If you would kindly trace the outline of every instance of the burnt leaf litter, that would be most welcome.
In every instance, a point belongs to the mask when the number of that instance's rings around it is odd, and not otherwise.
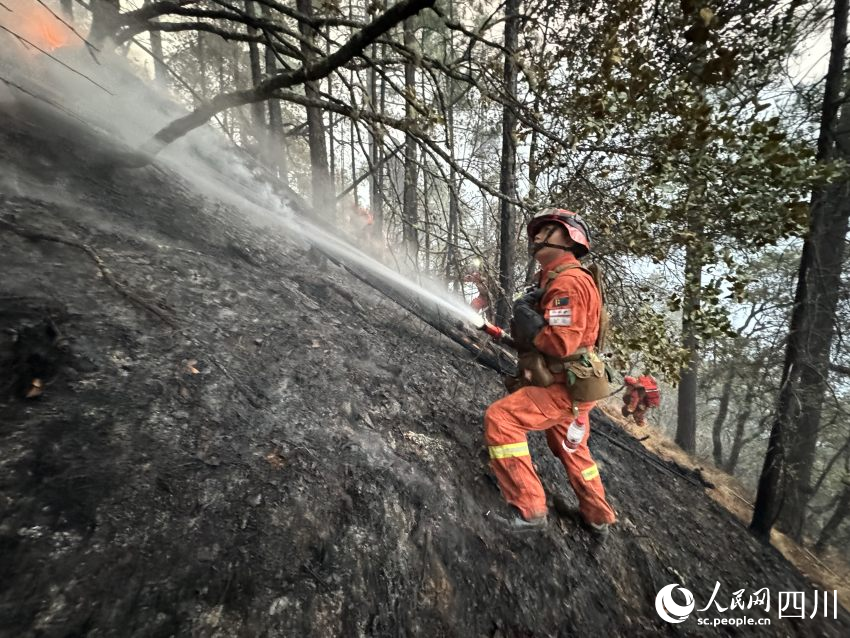
[[[106,142],[72,123],[5,107],[0,135],[0,371],[0,636],[436,636],[703,635],[694,617],[679,625],[665,624],[655,611],[656,593],[671,582],[687,587],[703,606],[719,580],[725,606],[735,590],[769,588],[774,598],[770,613],[754,607],[746,615],[773,619],[770,627],[709,629],[724,635],[850,636],[850,619],[777,619],[777,592],[816,590],[773,549],[756,542],[739,522],[706,495],[700,479],[644,452],[640,444],[597,411],[590,444],[620,523],[602,543],[571,519],[551,515],[543,534],[507,537],[491,520],[506,510],[490,471],[482,438],[482,411],[503,392],[500,379],[463,348],[332,262],[319,268],[302,242],[244,222],[240,211],[204,197],[162,165],[131,171],[102,169]],[[531,435],[532,454],[547,489],[573,498],[562,469],[539,435]]]

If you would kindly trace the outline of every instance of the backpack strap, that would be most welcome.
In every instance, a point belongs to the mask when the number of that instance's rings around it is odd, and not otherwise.
[[[561,264],[547,273],[547,280],[544,285],[544,289],[548,289],[552,282],[562,273],[568,270],[576,268],[580,269],[589,275],[595,280],[592,272],[585,267],[579,264]]]

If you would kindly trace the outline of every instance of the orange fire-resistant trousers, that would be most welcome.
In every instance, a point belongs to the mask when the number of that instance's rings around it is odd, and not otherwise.
[[[645,425],[645,415],[649,408],[646,402],[646,392],[644,388],[640,387],[630,386],[624,395],[623,399],[624,405],[621,412],[624,417],[633,416],[636,424],[641,426]]]
[[[527,432],[545,430],[549,448],[560,460],[566,470],[570,483],[578,498],[580,512],[587,522],[596,524],[616,522],[616,515],[606,500],[605,493],[596,463],[592,459],[587,445],[590,429],[588,414],[596,402],[578,402],[579,415],[587,425],[584,440],[574,453],[567,453],[562,446],[569,425],[573,419],[572,403],[564,383],[556,383],[548,387],[524,387],[491,404],[485,413],[485,439],[489,449],[491,464],[504,496],[509,503],[517,508],[526,520],[545,514],[547,510],[545,492],[532,464],[526,436]]]

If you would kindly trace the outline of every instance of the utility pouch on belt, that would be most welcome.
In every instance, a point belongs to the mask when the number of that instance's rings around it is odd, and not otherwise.
[[[577,359],[563,362],[564,370],[566,374],[566,384],[570,395],[573,400],[580,402],[596,401],[608,396],[610,391],[609,384],[609,375],[604,362],[594,351],[582,355]]]
[[[565,375],[566,386],[572,399],[577,402],[597,401],[609,395],[612,375],[606,364],[595,352],[604,348],[605,339],[608,331],[609,317],[605,307],[605,295],[601,269],[593,264],[586,268],[578,264],[565,264],[557,267],[549,273],[549,280],[546,284],[547,288],[561,272],[575,268],[579,268],[591,277],[600,295],[599,331],[593,348],[580,348],[572,355],[563,359],[549,362],[549,370],[556,373],[563,371]]]
[[[548,367],[545,359],[541,353],[537,351],[529,351],[519,353],[518,360],[518,366],[522,375],[530,381],[532,385],[542,387],[548,387],[554,383],[554,378]]]

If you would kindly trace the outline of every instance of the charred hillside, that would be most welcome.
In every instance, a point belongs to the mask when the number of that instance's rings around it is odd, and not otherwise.
[[[505,507],[488,467],[481,426],[483,408],[503,392],[499,378],[465,350],[332,263],[322,271],[308,258],[306,245],[272,229],[245,223],[244,212],[205,196],[161,164],[137,171],[111,170],[102,138],[82,128],[6,109],[0,135],[0,371],[0,634],[7,636],[262,636],[524,636],[701,634],[694,617],[680,625],[666,625],[655,612],[656,593],[668,583],[682,583],[704,606],[718,581],[724,607],[735,590],[769,588],[774,598],[769,612],[754,607],[745,613],[773,621],[770,627],[747,627],[747,634],[841,636],[850,633],[850,619],[778,619],[777,592],[815,590],[773,549],[760,544],[728,513],[707,497],[699,481],[640,455],[641,445],[597,413],[590,444],[621,522],[602,544],[571,520],[552,518],[545,534],[507,538],[487,516]],[[547,488],[572,496],[561,468],[541,437],[532,437],[533,455]],[[739,612],[703,613],[702,617],[740,617]]]

